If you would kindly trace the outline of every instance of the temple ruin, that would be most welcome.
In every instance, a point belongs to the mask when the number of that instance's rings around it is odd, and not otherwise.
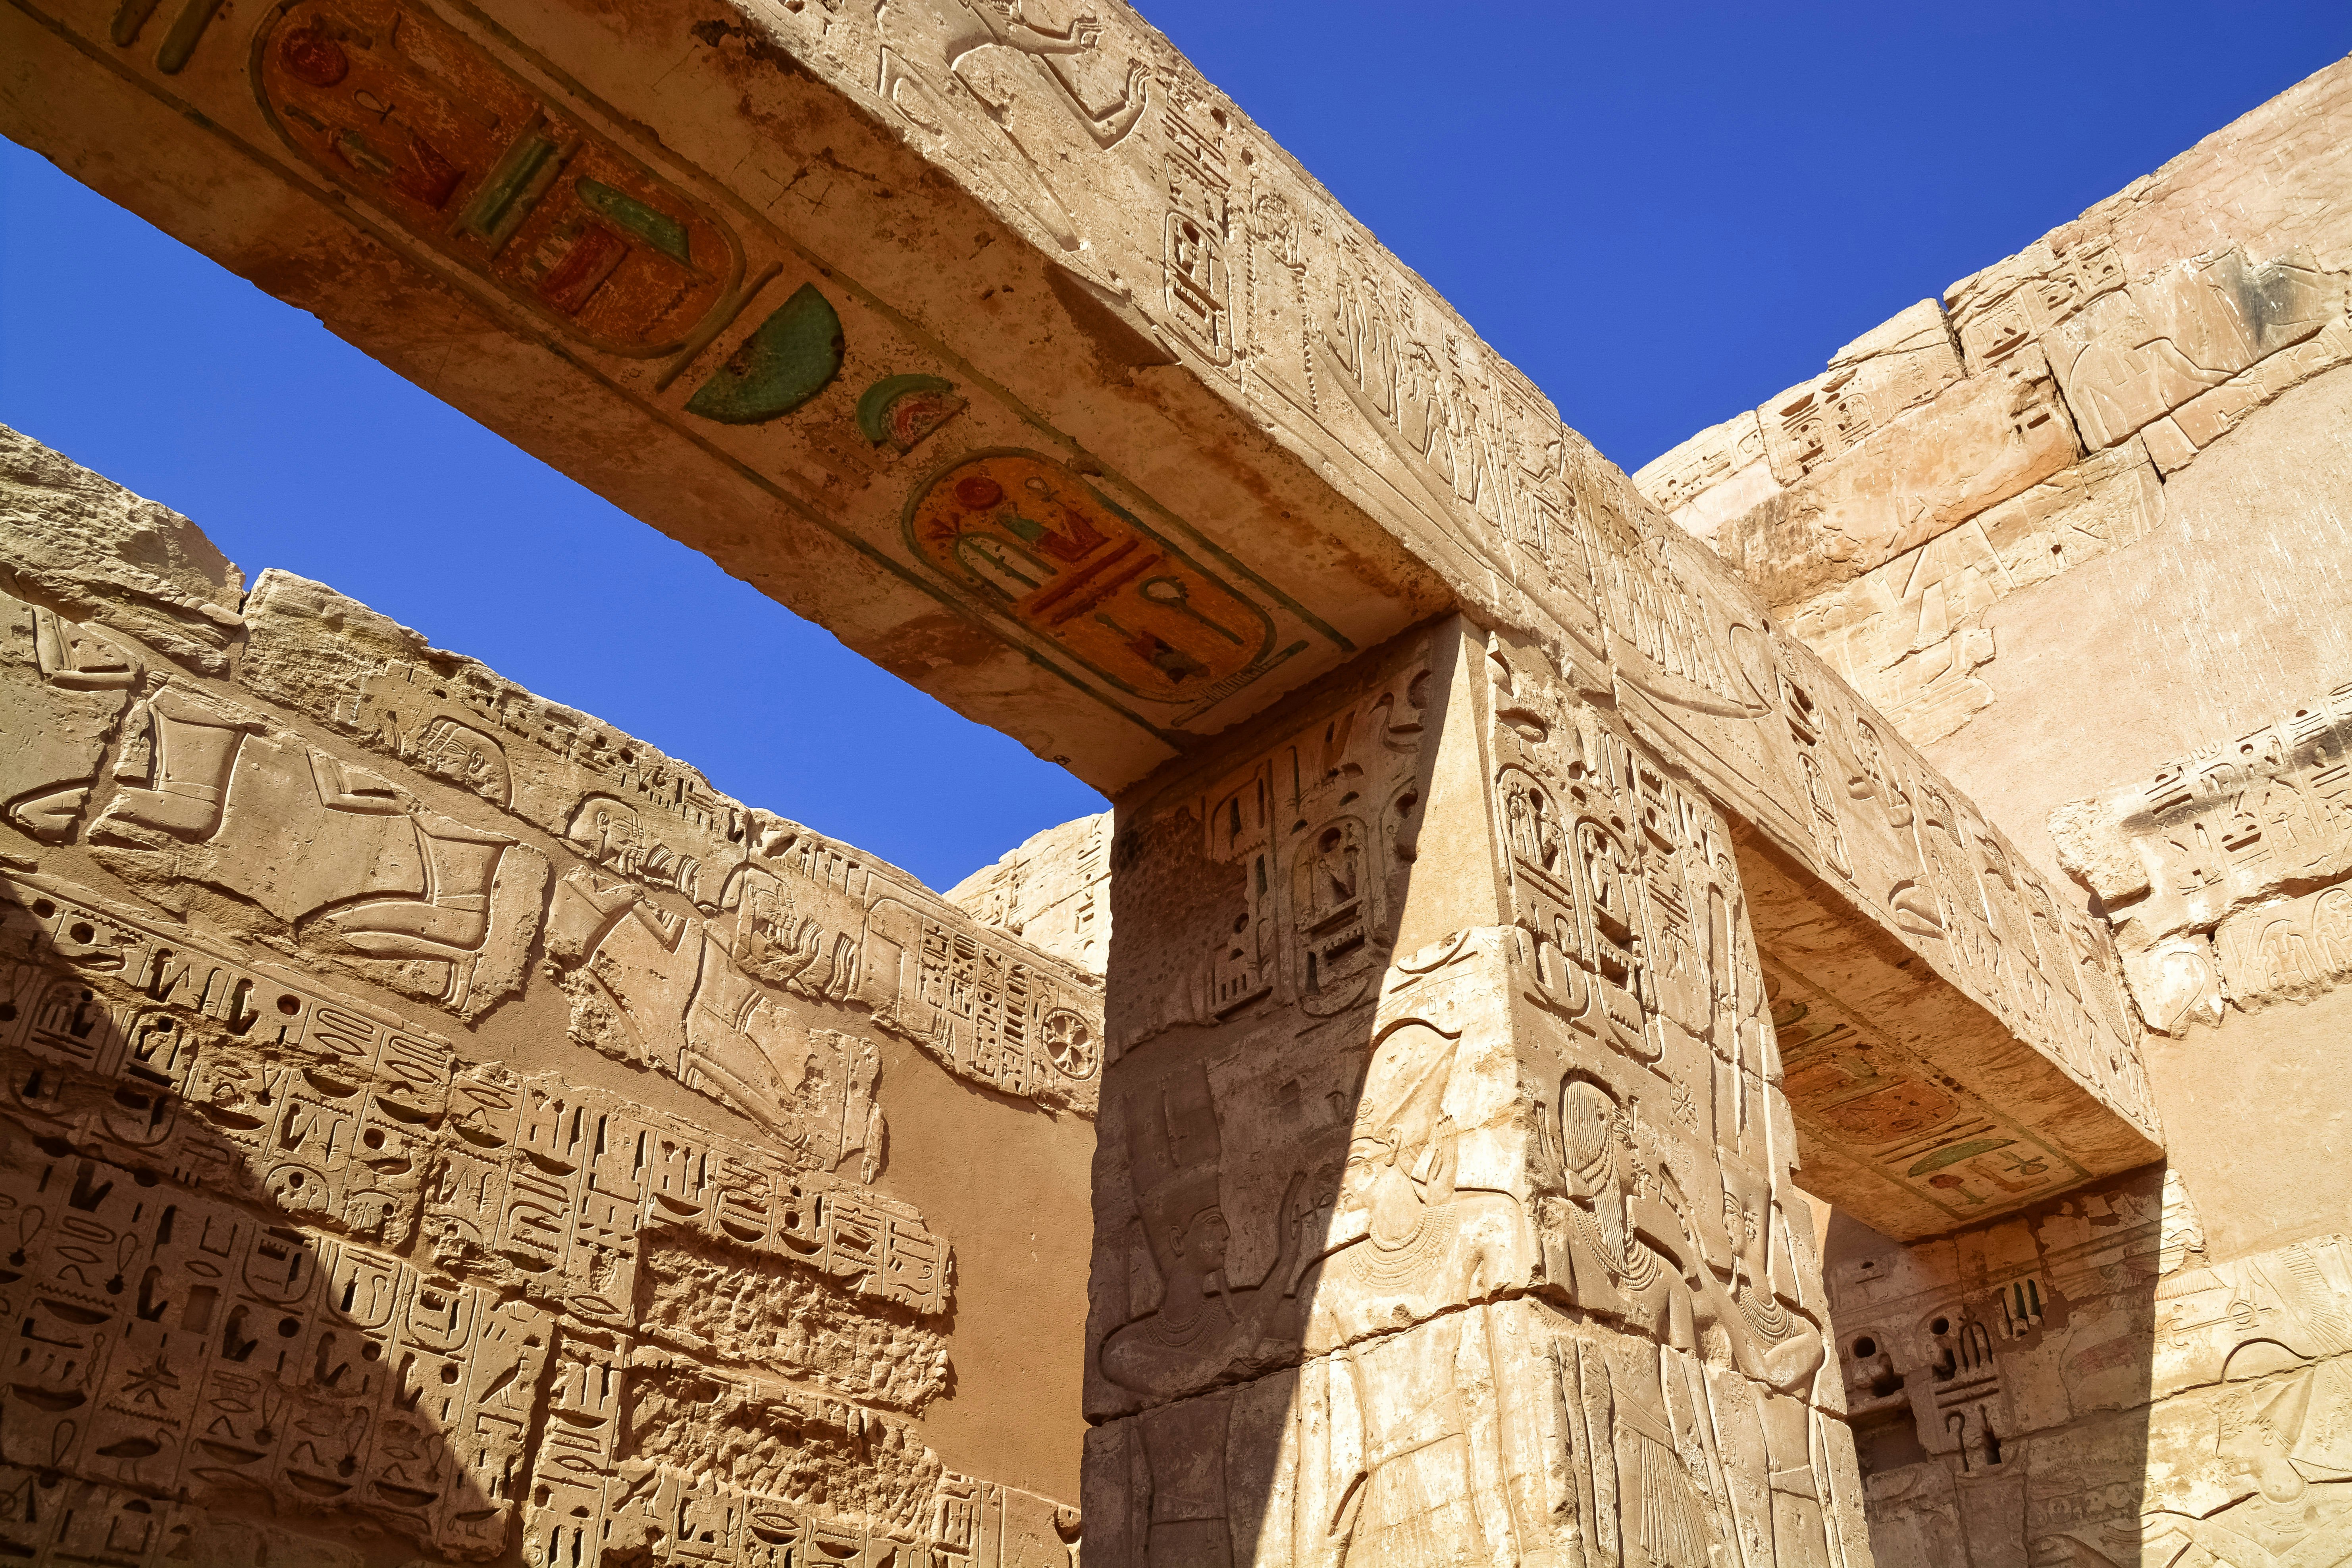
[[[2352,971],[2351,439],[2352,61],[2330,67],[2051,236],[1849,344],[1816,376],[1626,476],[1130,9],[1054,26],[1016,5],[443,0],[15,0],[0,13],[0,129],[919,687],[1105,791],[1115,810],[1041,835],[943,895],[312,581],[231,565],[188,519],[0,432],[0,1555],[34,1563],[984,1568],[1546,1563],[1566,1568],[2321,1568],[2352,1551],[2352,1274],[2327,1049]]]

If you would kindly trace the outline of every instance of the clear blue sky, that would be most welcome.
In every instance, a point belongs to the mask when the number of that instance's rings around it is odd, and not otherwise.
[[[2352,47],[2352,6],[2339,0],[2267,4],[1409,5],[1364,0],[1156,0],[1145,14],[1558,401],[1567,419],[1628,468],[1814,371],[1840,343],[2025,243]],[[1034,830],[1100,806],[1093,793],[1003,738],[969,723],[389,374],[332,336],[11,146],[0,142],[0,419],[195,519],[249,573],[275,564],[328,582],[550,696],[589,710],[703,768],[719,787],[849,840],[945,887]]]

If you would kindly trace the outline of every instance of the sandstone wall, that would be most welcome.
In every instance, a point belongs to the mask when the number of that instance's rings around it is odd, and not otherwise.
[[[2345,770],[2352,738],[2352,62],[2333,65],[2067,225],[1862,338],[1817,377],[1658,458],[1635,482],[1755,582],[1781,616],[2114,931],[2139,1012],[2154,1031],[2146,1063],[2166,1129],[2168,1165],[2009,1221],[1900,1248],[1841,1215],[1828,1228],[1830,1293],[1882,1563],[2256,1563],[2334,1560],[2352,1539],[2337,1497],[2347,1479],[2347,1231],[2352,1195],[2336,1153],[2352,1130],[2333,1066],[2352,1012],[2352,809]]]
[[[320,584],[272,571],[251,585],[185,521],[0,430],[0,1226],[8,1383],[0,1398],[0,1556],[111,1563],[1069,1563],[1074,1545],[1080,1335],[1101,1007],[1097,985],[1064,961],[974,921],[893,867],[718,793],[689,766],[516,686]]]
[[[985,926],[1014,934],[1067,962],[1085,973],[1099,977],[1105,973],[1111,938],[1109,847],[1112,815],[1106,812],[1067,822],[1039,833],[948,890],[943,897]]]

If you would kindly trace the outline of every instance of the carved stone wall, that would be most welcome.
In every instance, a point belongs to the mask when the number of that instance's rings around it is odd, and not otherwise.
[[[1110,942],[1109,853],[1111,815],[1104,813],[1076,819],[1043,831],[947,891],[945,898],[985,926],[1008,931],[1063,959],[1087,974],[1100,977],[1105,972]]]
[[[1507,684],[1508,643],[1459,618],[1380,652],[1286,718],[1118,813],[1111,1039],[1097,1166],[1086,1497],[1089,1563],[1861,1563],[1860,1491],[1824,1357],[1825,1314],[1809,1212],[1789,1181],[1797,1146],[1729,826],[1599,708],[1570,692]]]
[[[2166,1131],[2166,1164],[1996,1224],[1900,1247],[1840,1214],[1829,1224],[1830,1293],[1882,1563],[2258,1564],[2336,1561],[2352,1539],[2334,1493],[2352,1474],[2342,1453],[2347,1186],[2338,1152],[2352,1131],[2336,1066],[2352,1015],[2352,61],[2333,65],[2008,260],[1965,279],[1840,353],[1825,375],[1667,454],[1635,481],[1749,576],[1804,637],[2024,847],[2001,879],[2033,907],[2078,904],[2116,936],[2133,1009],[2154,1032],[2144,1064]],[[1793,1077],[1802,1043],[1781,1030]]]
[[[1721,551],[1854,687],[1922,746],[1954,736],[1995,701],[2041,702],[2069,616],[2080,626],[2094,595],[2042,587],[2111,556],[2095,586],[2108,593],[2137,577],[2129,604],[2166,623],[2205,622],[2227,645],[2192,637],[2184,677],[2246,665],[2244,633],[2277,627],[2292,648],[2294,612],[2342,594],[2340,531],[2309,535],[2294,507],[2249,487],[2257,473],[2275,479],[2279,448],[2246,466],[2247,426],[2263,426],[2306,447],[2330,420],[2313,403],[2347,395],[2352,354],[2352,175],[2342,153],[2352,120],[2352,62],[2331,66],[2020,253],[1956,283],[1839,352],[1824,374],[1660,457],[1634,477],[1643,492]],[[2150,583],[2150,555],[2189,552],[2210,563],[2236,530],[2210,510],[2273,513],[2320,581],[2298,585],[2257,565],[2252,584]],[[1950,765],[2000,819],[2039,821],[1979,783],[2032,719],[2020,715]],[[2343,494],[2339,453],[2322,450],[2310,486]],[[2352,660],[2340,631],[2320,635],[2338,668]],[[2103,633],[2126,618],[2111,613],[2093,623]]]
[[[1867,1493],[1872,1546],[1880,1568],[2034,1563],[2039,1568],[2184,1563],[2250,1568],[2341,1560],[2352,1525],[2352,1239],[2327,1233],[2229,1261],[2215,1261],[2180,1182],[2154,1168],[2127,1182],[2084,1191],[2029,1214],[1903,1247],[1840,1218],[1825,1244],[1839,1363]]]
[[[1977,832],[1927,763],[1874,723],[1737,574],[1668,521],[1539,393],[1128,6],[1065,22],[960,0],[795,10],[709,0],[321,0],[228,19],[195,0],[180,30],[100,0],[22,0],[0,12],[0,124],[590,484],[955,705],[1108,790],[1130,790],[1412,627],[1457,610],[1511,637],[1526,679],[1555,682],[1614,712],[1659,767],[1736,826],[1774,972],[1854,1026],[1895,1069],[1880,1082],[1865,1052],[1808,1081],[1822,1104],[1951,1079],[1903,1116],[1799,1120],[1800,1134],[1861,1155],[1817,1162],[1821,1181],[1904,1235],[1952,1223],[1953,1183],[1973,1183],[1968,1214],[2038,1198],[1970,1170],[1913,1169],[1970,1120],[2026,1130],[2067,1156],[2033,1173],[2064,1181],[2139,1166],[2158,1152],[2129,1024],[2101,1006],[2113,961],[2099,932],[2042,921],[1996,829]],[[1907,323],[1871,340],[1866,384],[1905,400],[1955,393],[1932,341]],[[1988,440],[2007,429],[2007,404],[1984,393],[1949,416]],[[610,964],[664,983],[625,924]],[[572,925],[612,912],[566,881]],[[466,985],[504,984],[489,962]]]
[[[1100,991],[1069,964],[971,920],[893,867],[718,793],[691,768],[451,654],[316,583],[266,572],[251,589],[190,524],[1,431],[7,574],[0,592],[0,1277],[8,1380],[0,1395],[0,1554],[37,1563],[734,1564],[1069,1564],[1074,1475],[1083,1184],[1100,1066]]]

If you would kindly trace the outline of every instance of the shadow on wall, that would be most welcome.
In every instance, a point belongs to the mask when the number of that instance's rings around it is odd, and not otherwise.
[[[1808,1212],[1787,1184],[1794,1139],[1769,1078],[1764,993],[1726,829],[1570,691],[1515,684],[1513,703],[1496,702],[1485,635],[1457,620],[1369,657],[1291,710],[1312,717],[1250,736],[1154,801],[1123,803],[1115,860],[1110,1039],[1097,1156],[1085,1510],[1089,1568],[1176,1564],[1708,1563],[1733,1548],[1789,1565],[1859,1562],[1859,1489],[1839,1426],[1814,1407],[1826,1350]]]
[[[2212,1267],[2178,1179],[2158,1165],[1995,1223],[1906,1247],[1839,1215],[1824,1248],[1846,1394],[1867,1491],[1872,1551],[1880,1567],[2159,1568],[2177,1563],[2258,1568],[2340,1561],[2352,1531],[2352,1260],[2341,1238],[2325,1238]]]
[[[742,1205],[711,1140],[608,1096],[455,1062],[445,1041],[296,976],[169,944],[96,905],[13,881],[0,885],[0,1560],[120,1564],[319,1564],[503,1559],[520,1547],[533,1563],[732,1561],[738,1542],[865,1546],[870,1533],[910,1564],[954,1561],[886,1539],[929,1536],[933,1500],[959,1495],[914,1428],[843,1401],[709,1373],[693,1347],[766,1321],[777,1357],[814,1357],[835,1344],[886,1345],[862,1394],[912,1415],[944,1362],[945,1301],[849,1300],[828,1284],[832,1185],[819,1175],[787,1183],[765,1213]],[[697,1482],[720,1459],[730,1489]]]

